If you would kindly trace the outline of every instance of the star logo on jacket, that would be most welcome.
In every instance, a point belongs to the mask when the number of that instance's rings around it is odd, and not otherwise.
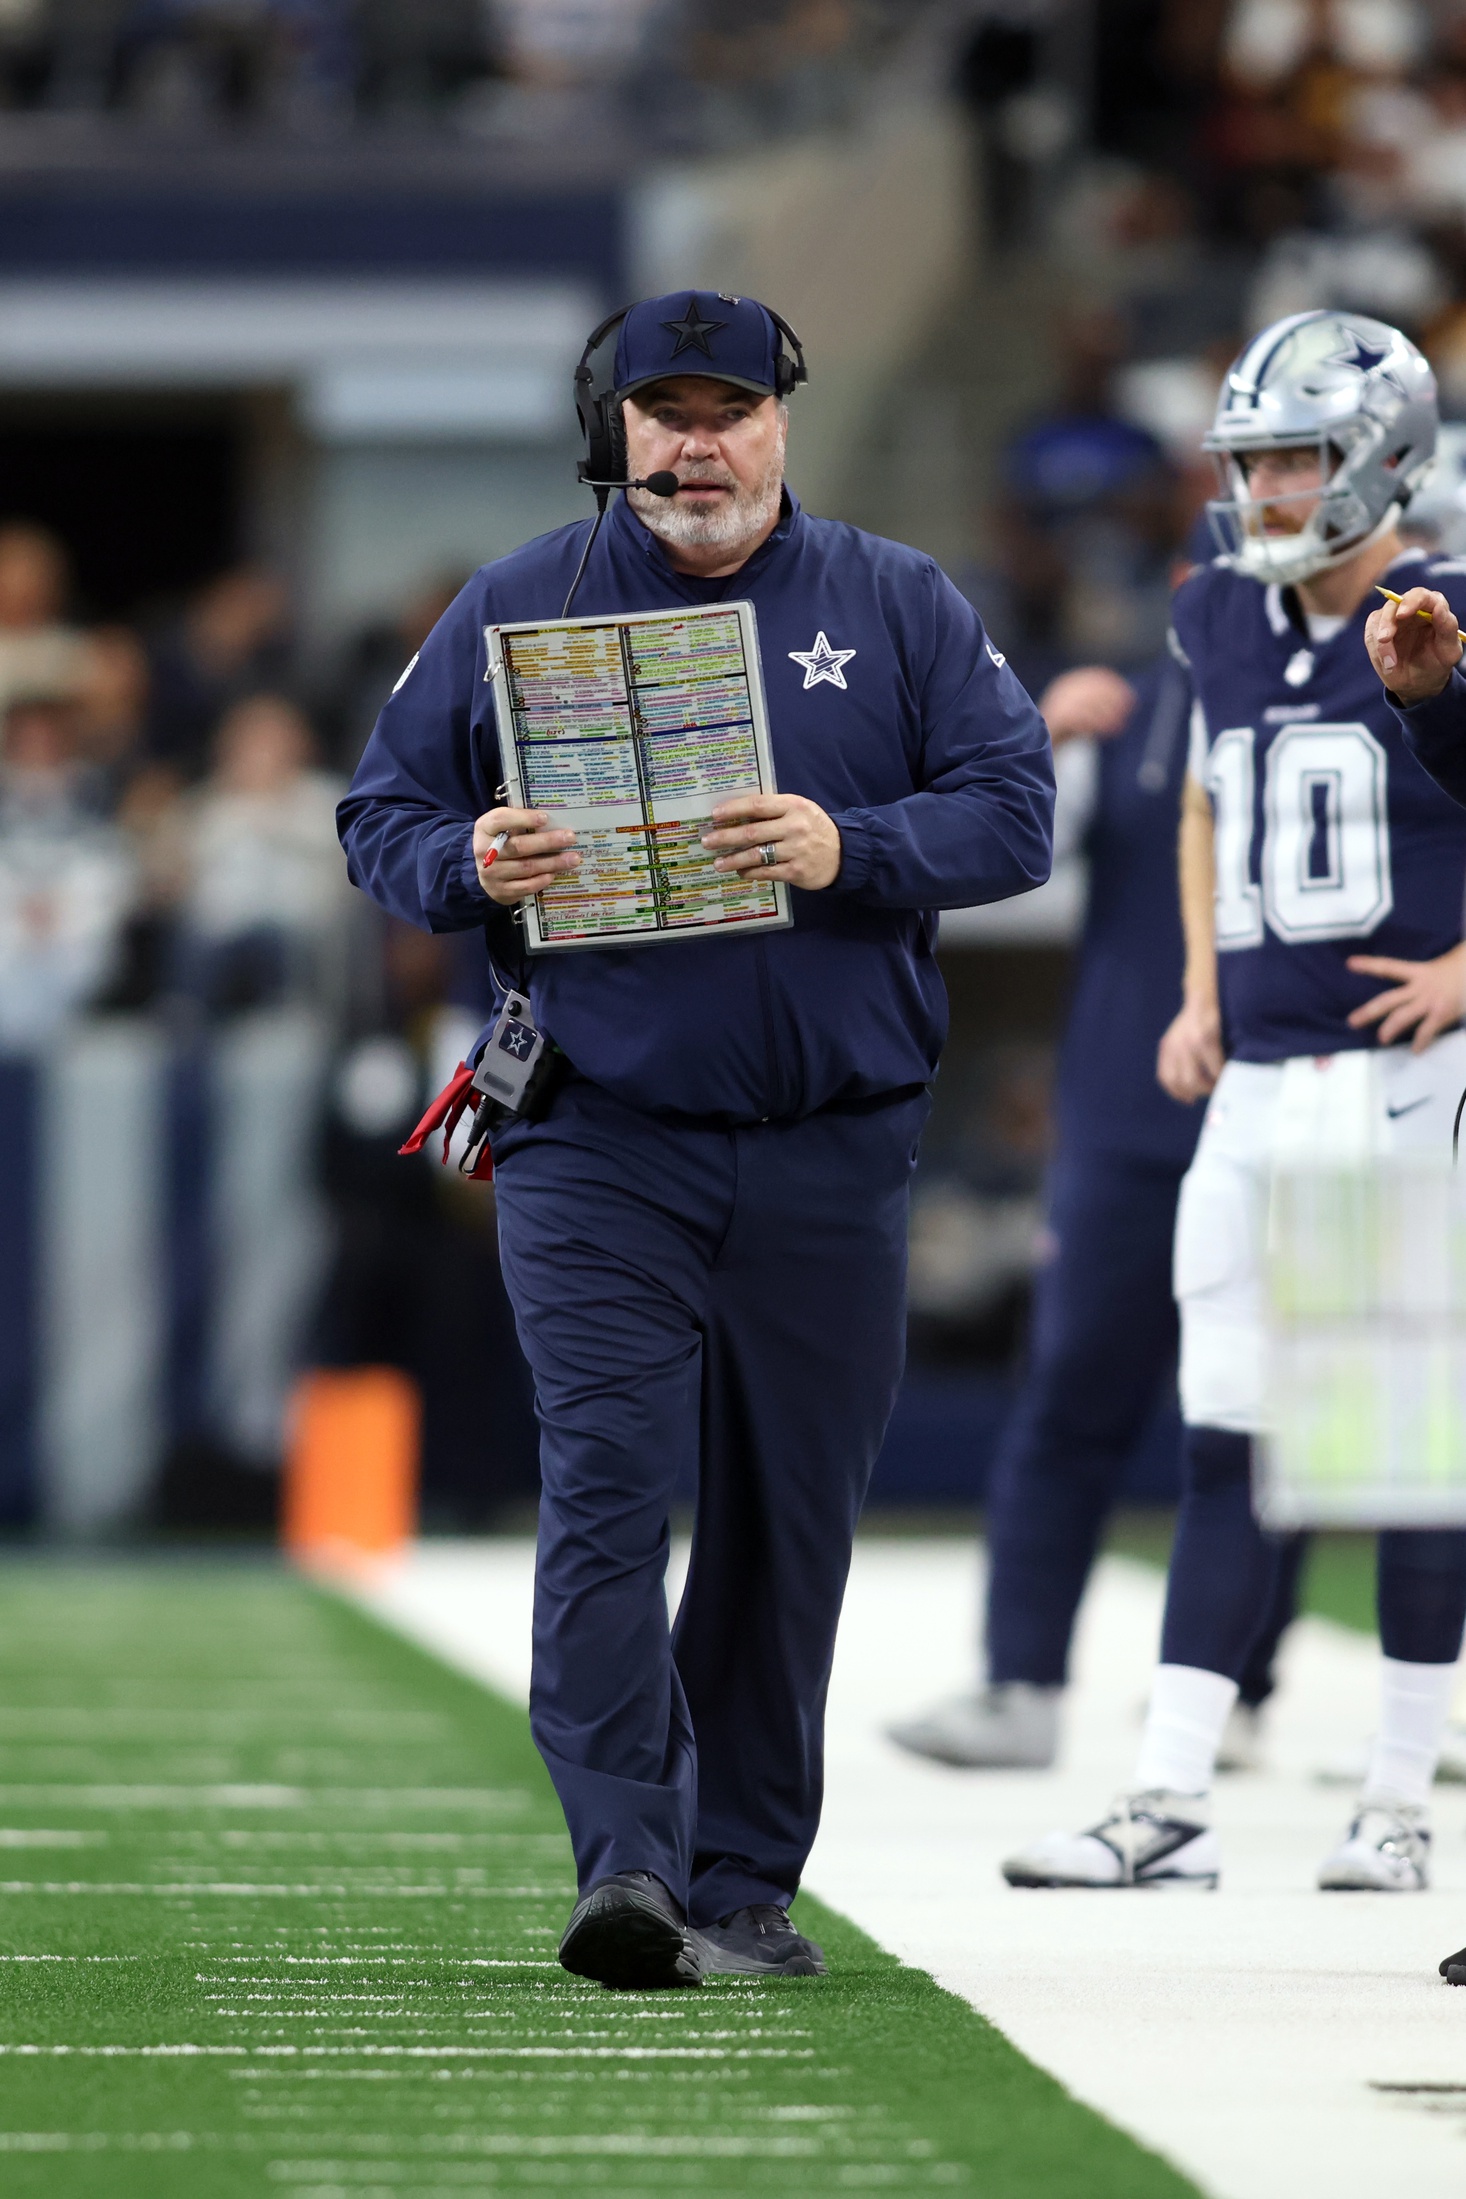
[[[843,691],[848,688],[842,667],[858,653],[852,649],[837,649],[832,647],[825,632],[820,630],[811,649],[806,652],[788,651],[791,660],[804,668],[803,690],[808,691],[824,680]]]
[[[710,336],[729,325],[724,321],[702,318],[699,314],[695,297],[690,296],[683,320],[664,320],[660,325],[678,339],[673,351],[674,361],[684,350],[695,349],[711,358]]]

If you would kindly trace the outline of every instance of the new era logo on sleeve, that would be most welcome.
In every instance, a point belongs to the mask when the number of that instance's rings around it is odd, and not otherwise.
[[[825,632],[820,630],[811,649],[806,652],[788,651],[789,658],[804,668],[803,690],[807,691],[824,680],[842,690],[848,689],[842,668],[858,654],[854,649],[837,649],[832,647]]]
[[[1006,658],[1004,654],[996,650],[990,641],[985,641],[986,652],[995,666],[1001,669],[1006,663]]]
[[[419,661],[420,652],[415,652],[394,684],[392,691],[393,696],[403,688]]]

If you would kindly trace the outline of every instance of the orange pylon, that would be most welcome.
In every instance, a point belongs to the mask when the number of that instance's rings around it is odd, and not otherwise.
[[[415,1531],[422,1403],[415,1383],[401,1371],[383,1366],[336,1371],[314,1370],[299,1379],[291,1400],[282,1511],[282,1541],[292,1554],[315,1563],[345,1562],[391,1554]]]

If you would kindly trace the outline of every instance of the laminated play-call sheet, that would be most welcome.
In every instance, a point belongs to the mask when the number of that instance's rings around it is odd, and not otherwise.
[[[555,826],[573,828],[582,866],[525,905],[526,943],[532,951],[654,941],[783,927],[791,921],[786,886],[718,872],[700,840],[714,805],[734,795],[775,792],[753,606],[736,602],[621,616],[489,626],[485,632],[501,750],[512,804],[548,812]]]

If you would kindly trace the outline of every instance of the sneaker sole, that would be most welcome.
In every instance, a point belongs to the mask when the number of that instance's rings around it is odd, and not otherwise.
[[[559,1963],[570,1972],[620,1990],[694,1987],[700,1984],[704,1970],[691,1934],[650,1901],[629,1889],[615,1889],[598,1898],[570,1927],[559,1945]]]
[[[1002,1874],[1009,1885],[1017,1890],[1059,1890],[1099,1892],[1163,1890],[1170,1891],[1217,1891],[1221,1874],[1168,1875],[1160,1874],[1131,1881],[1116,1880],[1107,1882],[1075,1879],[1024,1871],[1014,1866],[1003,1865]]]
[[[704,1939],[702,1943],[701,1966],[703,1976],[745,1975],[798,1978],[828,1975],[827,1964],[807,1956],[795,1956],[785,1962],[760,1962],[755,1959],[725,1953]]]
[[[1057,1758],[1053,1752],[1045,1755],[987,1752],[965,1749],[958,1741],[948,1742],[896,1728],[888,1728],[887,1738],[907,1753],[953,1768],[968,1770],[1051,1770]]]
[[[1418,1879],[1408,1881],[1375,1879],[1361,1874],[1351,1875],[1343,1871],[1327,1875],[1321,1872],[1317,1880],[1317,1889],[1323,1891],[1385,1893],[1423,1892],[1428,1890],[1428,1884]]]

